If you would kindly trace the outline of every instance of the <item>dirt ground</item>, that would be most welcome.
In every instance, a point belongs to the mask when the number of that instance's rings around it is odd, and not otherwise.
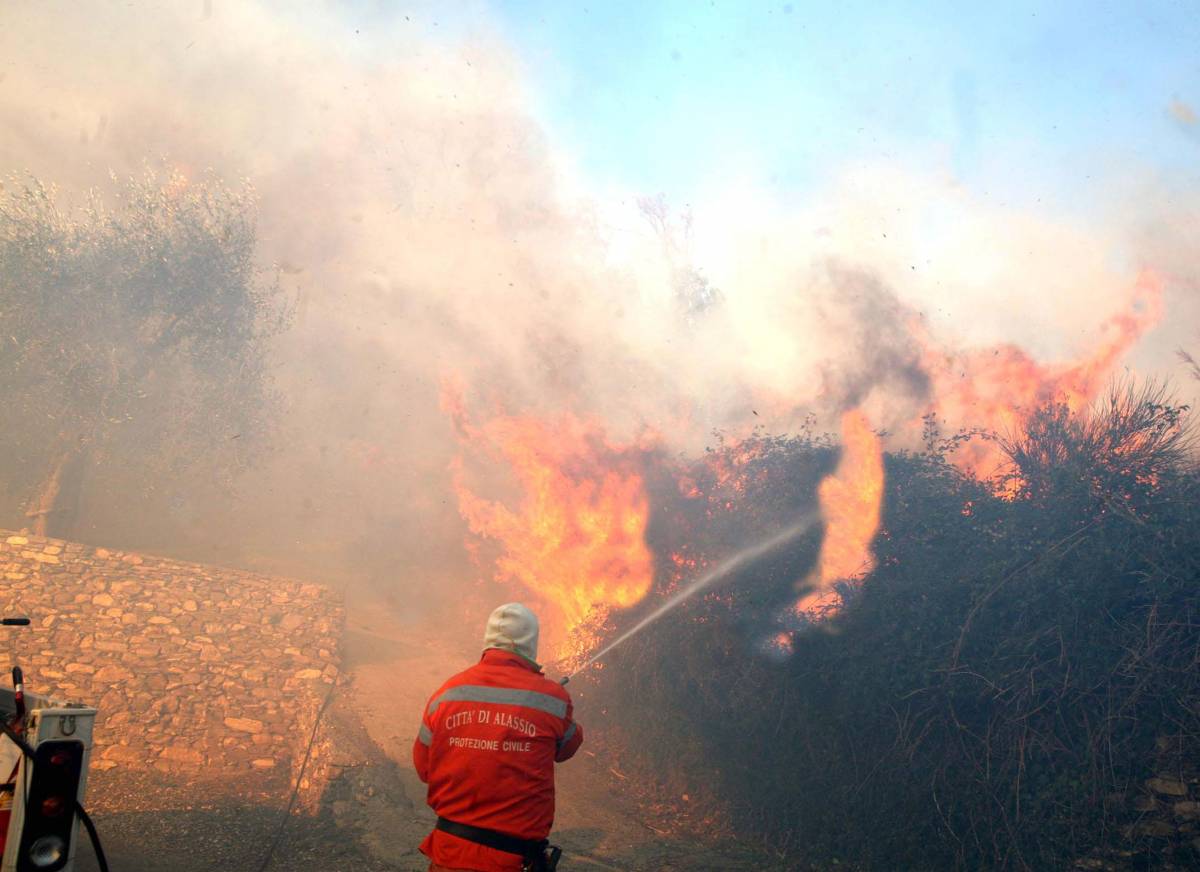
[[[171,810],[94,814],[112,869],[127,872],[198,872],[210,870],[258,872],[302,869],[413,872],[428,867],[416,847],[433,824],[433,815],[424,804],[424,788],[409,765],[411,747],[425,700],[445,678],[478,658],[472,627],[430,641],[427,616],[406,614],[383,599],[350,595],[343,648],[345,676],[326,718],[335,746],[337,772],[314,814],[285,816],[286,796],[264,797],[260,802],[236,804],[207,801],[203,785],[170,785],[157,778],[99,774],[88,791],[91,796],[106,790],[147,797],[172,795]],[[583,751],[558,769],[558,809],[553,840],[566,850],[560,869],[654,872],[785,869],[737,845],[715,846],[666,837],[651,826],[600,758]],[[97,868],[89,846],[81,839],[77,872],[94,872]],[[576,713],[586,729],[587,707],[580,705]]]
[[[434,817],[424,804],[425,789],[410,767],[410,754],[421,712],[430,694],[451,674],[475,662],[480,654],[474,638],[482,634],[465,627],[458,637],[429,642],[417,622],[407,622],[384,603],[368,601],[352,602],[344,648],[352,681],[352,704],[365,733],[395,767],[406,800],[407,814],[398,814],[385,826],[367,829],[366,842],[376,854],[396,864],[395,869],[425,869],[424,862],[414,849],[432,825]],[[709,846],[665,838],[649,826],[631,798],[622,794],[607,765],[589,751],[585,750],[557,769],[557,809],[553,840],[566,851],[560,869],[659,870],[762,870],[761,860],[731,847],[718,854]],[[587,708],[579,705],[577,715],[586,730]]]

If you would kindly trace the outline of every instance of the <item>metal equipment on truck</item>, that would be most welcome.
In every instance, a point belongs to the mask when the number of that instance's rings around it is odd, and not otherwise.
[[[20,666],[12,667],[13,690],[0,689],[0,845],[3,849],[0,872],[69,872],[73,869],[79,822],[83,823],[93,844],[101,870],[108,870],[95,830],[82,805],[92,746],[92,735],[96,709],[81,704],[60,702],[36,693],[25,694]],[[0,623],[10,626],[28,626],[27,618],[5,618]]]

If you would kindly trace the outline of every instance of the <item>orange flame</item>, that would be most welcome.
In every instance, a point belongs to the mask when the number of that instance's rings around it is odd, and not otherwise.
[[[881,443],[864,414],[857,410],[844,413],[841,421],[842,453],[836,471],[819,485],[818,497],[826,528],[816,569],[808,581],[813,589],[796,604],[796,610],[811,616],[829,610],[837,600],[832,586],[835,581],[862,577],[874,569],[875,561],[870,547],[880,524],[884,479],[884,470]]]
[[[606,439],[602,426],[565,413],[552,422],[529,416],[499,415],[477,426],[468,419],[459,396],[444,389],[442,407],[456,421],[462,443],[479,458],[506,463],[520,494],[514,507],[479,497],[467,483],[466,466],[460,456],[452,465],[453,484],[461,514],[473,535],[496,542],[502,550],[495,563],[495,579],[517,582],[556,613],[548,621],[543,618],[544,636],[561,656],[571,654],[563,648],[573,632],[586,632],[586,625],[599,621],[613,608],[627,608],[641,601],[651,589],[654,562],[644,536],[650,510],[639,465],[646,446],[613,444]],[[586,650],[591,640],[577,638],[572,644]]]
[[[1018,429],[1029,412],[1049,399],[1064,402],[1073,410],[1084,407],[1096,397],[1116,364],[1145,332],[1161,320],[1163,309],[1161,279],[1150,271],[1142,271],[1134,285],[1127,309],[1109,318],[1102,326],[1102,339],[1095,349],[1081,360],[1064,364],[1042,364],[1013,344],[954,354],[935,351],[927,339],[926,364],[933,377],[936,411],[968,425],[1003,433]],[[999,471],[1005,459],[995,444],[975,438],[963,447],[954,461],[962,469],[972,469],[983,478],[990,477]]]

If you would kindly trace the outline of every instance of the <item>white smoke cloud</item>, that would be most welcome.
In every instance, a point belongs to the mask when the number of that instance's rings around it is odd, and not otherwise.
[[[458,571],[461,528],[444,472],[454,441],[437,405],[438,383],[449,375],[465,380],[476,403],[537,412],[567,407],[604,417],[619,435],[650,425],[681,449],[701,446],[711,428],[793,423],[797,410],[839,405],[827,373],[862,367],[864,342],[899,346],[880,366],[905,360],[905,317],[923,316],[932,333],[959,344],[1019,341],[1041,356],[1069,356],[1088,349],[1089,334],[1126,301],[1140,258],[1156,249],[1104,225],[1035,214],[981,200],[948,180],[894,167],[850,167],[798,209],[751,183],[754,167],[696,198],[692,261],[723,293],[723,302],[695,318],[682,317],[660,239],[637,213],[635,191],[594,191],[539,126],[518,58],[489,25],[485,8],[447,35],[434,26],[437,4],[373,20],[365,36],[336,4],[299,11],[295,4],[189,2],[169,4],[30,4],[6,7],[0,35],[0,169],[31,171],[76,192],[159,159],[195,177],[210,167],[224,177],[250,179],[260,194],[262,256],[297,300],[298,324],[280,345],[280,382],[290,406],[283,449],[253,477],[239,506],[209,508],[205,536],[231,538],[252,554],[284,555],[292,563],[341,559],[348,541],[375,573]],[[850,305],[846,269],[870,278],[892,304],[864,309]],[[899,389],[895,409],[876,398],[882,416],[911,414],[919,398]],[[1173,248],[1159,257],[1187,260]]]

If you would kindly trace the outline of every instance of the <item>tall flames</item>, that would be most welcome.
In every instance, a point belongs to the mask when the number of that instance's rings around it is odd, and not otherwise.
[[[553,615],[546,623],[548,641],[560,658],[570,660],[585,654],[597,640],[598,627],[613,609],[629,608],[645,599],[653,583],[654,558],[644,539],[650,510],[644,480],[647,459],[658,440],[622,444],[609,439],[601,422],[567,413],[553,417],[495,414],[481,422],[470,419],[457,390],[443,391],[443,409],[453,418],[464,452],[451,466],[459,510],[472,534],[472,548],[484,540],[496,545],[495,579],[518,584]],[[948,353],[920,334],[933,394],[932,409],[942,421],[1000,433],[1017,431],[1029,413],[1050,399],[1078,409],[1093,400],[1120,359],[1162,315],[1162,282],[1147,271],[1136,280],[1127,309],[1105,321],[1097,346],[1078,360],[1059,364],[1043,364],[1015,345]],[[819,484],[817,497],[826,527],[817,562],[794,606],[795,613],[813,619],[835,611],[840,601],[835,583],[860,579],[874,570],[872,543],[880,527],[884,486],[883,446],[864,412],[857,408],[841,416],[841,456],[836,470]],[[713,454],[707,463],[713,479],[704,490],[687,474],[678,480],[679,495],[689,500],[706,496],[710,521],[714,512],[735,511],[761,444],[750,440]],[[995,442],[977,437],[960,446],[954,462],[984,479],[1000,472],[1004,459]],[[688,549],[672,556],[663,589],[677,588],[704,565]],[[507,470],[507,499],[480,496],[478,472]]]
[[[1073,411],[1093,402],[1116,365],[1144,333],[1161,319],[1163,310],[1162,282],[1156,274],[1146,269],[1138,276],[1125,309],[1103,322],[1099,343],[1079,360],[1056,364],[1042,364],[1018,346],[1004,345],[964,352],[946,353],[925,338],[925,367],[931,375],[935,410],[939,416],[987,431],[1010,433],[1019,428],[1029,412],[1047,401],[1065,402]],[[954,462],[986,479],[996,474],[1004,463],[1003,455],[993,442],[974,438],[959,450]]]
[[[1162,285],[1158,275],[1144,270],[1133,286],[1128,306],[1102,324],[1100,341],[1092,351],[1079,360],[1057,365],[1040,363],[1012,344],[965,353],[948,354],[934,350],[934,345],[926,340],[925,366],[932,376],[935,409],[984,431],[1012,432],[1022,425],[1027,415],[1047,400],[1066,403],[1073,411],[1093,402],[1117,362],[1162,315]],[[884,479],[882,445],[861,410],[844,413],[841,423],[842,455],[835,473],[820,483],[818,497],[826,528],[816,569],[804,583],[809,590],[796,604],[796,611],[813,617],[836,607],[837,597],[831,586],[838,581],[864,577],[875,568],[870,546],[880,525]],[[955,462],[985,478],[999,473],[1005,459],[994,442],[976,438],[961,447]]]
[[[550,420],[529,416],[497,415],[477,425],[468,418],[458,393],[443,390],[443,408],[455,422],[464,449],[478,460],[502,461],[511,474],[516,496],[509,502],[481,498],[469,482],[467,465],[461,456],[452,465],[452,480],[460,511],[473,535],[494,542],[501,550],[495,561],[495,578],[518,583],[554,614],[542,620],[549,649],[564,658],[590,647],[591,640],[579,637],[613,608],[627,608],[641,601],[649,592],[653,577],[653,559],[644,537],[650,510],[640,467],[646,446],[616,444],[608,440],[601,425],[566,413]]]
[[[816,568],[804,585],[810,589],[796,604],[797,612],[813,616],[830,608],[837,600],[832,586],[836,581],[858,578],[870,573],[875,566],[871,546],[880,524],[884,484],[884,467],[881,441],[862,412],[855,410],[844,414],[841,421],[841,457],[834,473],[822,481],[818,489],[819,504],[826,528]]]

